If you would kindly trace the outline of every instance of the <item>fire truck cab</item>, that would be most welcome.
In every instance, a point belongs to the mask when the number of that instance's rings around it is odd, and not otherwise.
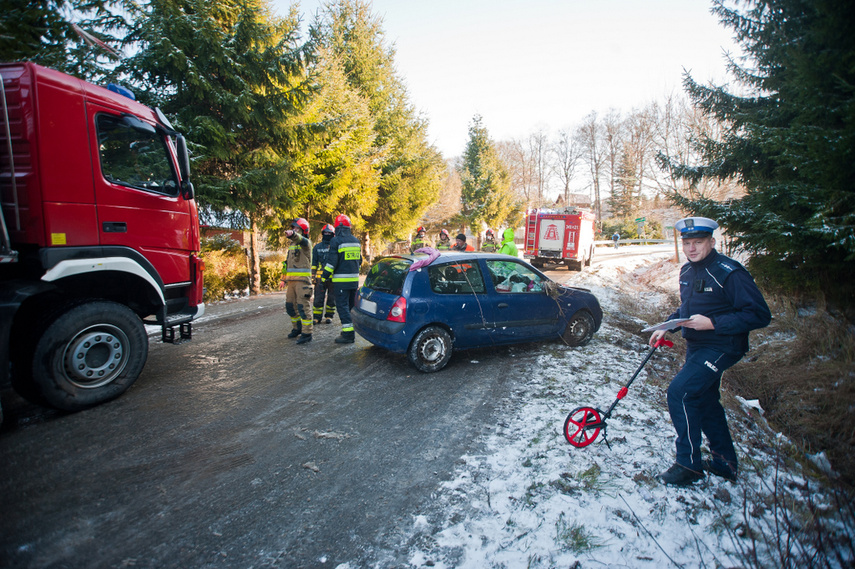
[[[187,144],[160,111],[142,105],[117,86],[104,87],[28,62],[0,64],[0,282],[0,385],[10,378],[15,391],[30,401],[73,412],[118,397],[138,378],[148,355],[148,335],[144,324],[160,326],[162,340],[175,343],[191,337],[191,321],[204,313],[198,213],[190,180]]]

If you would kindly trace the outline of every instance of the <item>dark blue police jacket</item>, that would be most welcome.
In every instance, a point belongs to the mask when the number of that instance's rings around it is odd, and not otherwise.
[[[714,330],[698,330],[683,327],[682,333],[690,348],[710,348],[742,357],[749,349],[748,336],[749,331],[767,326],[771,320],[771,313],[762,295],[748,271],[738,262],[717,252],[714,248],[707,257],[697,263],[687,262],[681,269],[679,280],[680,285],[681,307],[668,318],[688,318],[695,314],[707,316],[713,322]]]

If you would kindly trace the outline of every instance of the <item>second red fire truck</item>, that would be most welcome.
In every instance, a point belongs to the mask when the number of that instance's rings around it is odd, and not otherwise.
[[[594,230],[595,214],[589,210],[580,208],[570,208],[561,210],[535,209],[530,211],[526,218],[526,228],[524,257],[537,267],[541,267],[547,263],[563,263],[571,269],[582,270],[586,266],[590,266],[594,253]]]

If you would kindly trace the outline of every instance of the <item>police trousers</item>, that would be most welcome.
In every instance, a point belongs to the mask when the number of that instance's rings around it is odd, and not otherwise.
[[[727,463],[733,471],[737,472],[737,459],[724,410],[720,402],[720,383],[723,372],[739,361],[742,357],[707,348],[693,348],[689,346],[685,364],[673,379],[667,390],[667,403],[672,422],[676,431],[676,463],[701,473],[702,468],[700,447],[703,433],[707,438],[713,461],[719,464]]]

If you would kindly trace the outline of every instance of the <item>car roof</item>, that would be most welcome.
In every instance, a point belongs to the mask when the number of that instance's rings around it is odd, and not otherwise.
[[[516,256],[485,252],[440,251],[440,256],[431,264],[447,261],[456,261],[476,259],[489,259],[525,261]],[[379,256],[378,258],[400,258],[412,261],[424,260],[429,255],[422,253],[417,254],[394,254]]]

